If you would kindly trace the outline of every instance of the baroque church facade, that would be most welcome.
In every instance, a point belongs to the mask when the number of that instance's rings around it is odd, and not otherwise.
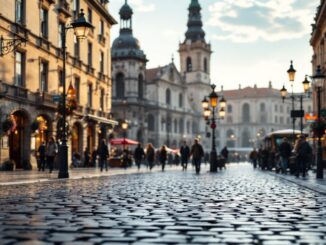
[[[178,148],[182,141],[192,142],[195,137],[200,137],[205,134],[206,124],[202,115],[201,100],[211,92],[210,67],[211,45],[205,41],[205,33],[202,28],[201,7],[198,0],[191,0],[188,10],[189,10],[187,29],[184,42],[179,44],[180,72],[173,61],[167,65],[149,69],[146,66],[148,60],[137,39],[133,36],[132,23],[133,11],[126,1],[120,10],[120,35],[114,41],[112,45],[112,114],[120,123],[127,120],[129,127],[125,130],[118,126],[116,132],[116,137],[126,136],[144,144],[152,143],[156,148],[164,144],[171,148]],[[208,144],[203,136],[202,142],[208,149]]]

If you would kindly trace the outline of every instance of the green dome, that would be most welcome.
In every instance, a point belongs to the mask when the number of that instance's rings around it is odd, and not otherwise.
[[[121,19],[126,20],[131,19],[131,18],[133,14],[133,12],[132,8],[128,5],[127,0],[126,0],[124,5],[121,8],[119,12]]]

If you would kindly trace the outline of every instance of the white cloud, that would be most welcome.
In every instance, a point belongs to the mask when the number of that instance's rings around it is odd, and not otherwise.
[[[155,10],[155,5],[152,3],[144,3],[144,1],[142,0],[131,0],[129,1],[132,6],[135,7],[136,11],[139,12],[151,12]]]
[[[207,24],[210,26],[219,28],[220,32],[213,37],[218,40],[230,40],[234,42],[254,42],[260,39],[272,42],[282,40],[300,38],[305,35],[310,33],[311,29],[310,24],[312,24],[315,8],[318,4],[318,0],[232,0],[220,0],[209,6],[210,17]]]

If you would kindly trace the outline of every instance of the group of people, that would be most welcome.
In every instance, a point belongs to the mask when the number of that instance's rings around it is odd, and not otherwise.
[[[255,149],[249,154],[249,158],[252,163],[255,169],[258,165],[262,170],[268,169],[270,170],[274,167],[283,173],[286,173],[289,166],[291,156],[295,157],[294,166],[291,166],[292,171],[298,178],[301,174],[304,178],[307,173],[308,165],[311,161],[312,157],[312,148],[306,140],[305,136],[301,135],[296,141],[293,147],[289,142],[287,138],[283,138],[281,143],[278,147],[277,152],[271,152],[266,148],[260,147],[258,151]],[[274,166],[275,162],[277,164]]]
[[[156,153],[152,144],[150,143],[146,145],[146,149],[143,149],[141,144],[138,144],[134,152],[134,160],[139,170],[142,162],[147,162],[147,167],[151,170],[154,166],[156,158],[161,166],[163,172],[164,171],[168,158],[168,151],[166,146],[164,144]],[[190,148],[185,141],[180,149],[181,165],[183,170],[186,170],[187,168],[190,157],[191,157],[196,170],[196,174],[200,172],[200,167],[202,159],[204,156],[204,151],[202,146],[196,138],[193,145]]]
[[[58,149],[58,145],[55,141],[53,137],[51,137],[46,145],[45,142],[42,142],[40,146],[39,146],[37,150],[38,166],[38,170],[41,171],[45,171],[46,165],[48,166],[50,174],[51,173],[52,173],[54,166],[54,162],[56,155],[57,157]]]

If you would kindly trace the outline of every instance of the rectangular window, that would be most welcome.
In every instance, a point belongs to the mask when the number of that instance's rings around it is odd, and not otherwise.
[[[62,36],[64,31],[65,31],[65,24],[61,22],[59,22],[58,29],[59,33],[58,31],[58,46],[59,48],[63,48]]]
[[[21,52],[16,51],[15,56],[15,85],[18,86],[25,86],[25,54]]]
[[[89,42],[88,45],[88,64],[91,68],[92,66],[92,43]]]
[[[88,9],[88,21],[91,25],[92,23],[92,11],[89,7]]]
[[[76,93],[76,97],[78,104],[80,101],[80,79],[79,77],[75,77],[75,83],[74,85]]]
[[[48,62],[46,61],[41,61],[40,64],[40,91],[43,92],[47,92],[48,90]]]
[[[105,96],[105,90],[103,89],[101,89],[100,98],[100,108],[103,112],[105,110],[104,106]]]
[[[46,38],[44,39],[48,39],[48,11],[45,9],[41,8],[40,13],[40,21],[41,25],[40,27],[41,33],[41,37]]]
[[[74,34],[74,57],[79,59],[80,57],[80,41]]]
[[[104,22],[101,20],[100,19],[99,26],[99,35],[102,36],[104,35]]]
[[[93,88],[92,84],[88,84],[88,104],[87,102],[88,106],[88,107],[92,107],[92,98]]]
[[[24,16],[24,0],[16,0],[15,7],[15,22],[20,24],[24,24],[25,21],[23,20],[25,19]]]
[[[80,1],[78,0],[74,0],[73,5],[73,15],[74,19],[77,19],[78,17],[80,6]]]
[[[99,60],[100,64],[99,63],[100,67],[100,72],[103,73],[104,73],[104,54],[101,50],[100,53],[99,59],[101,60]]]

